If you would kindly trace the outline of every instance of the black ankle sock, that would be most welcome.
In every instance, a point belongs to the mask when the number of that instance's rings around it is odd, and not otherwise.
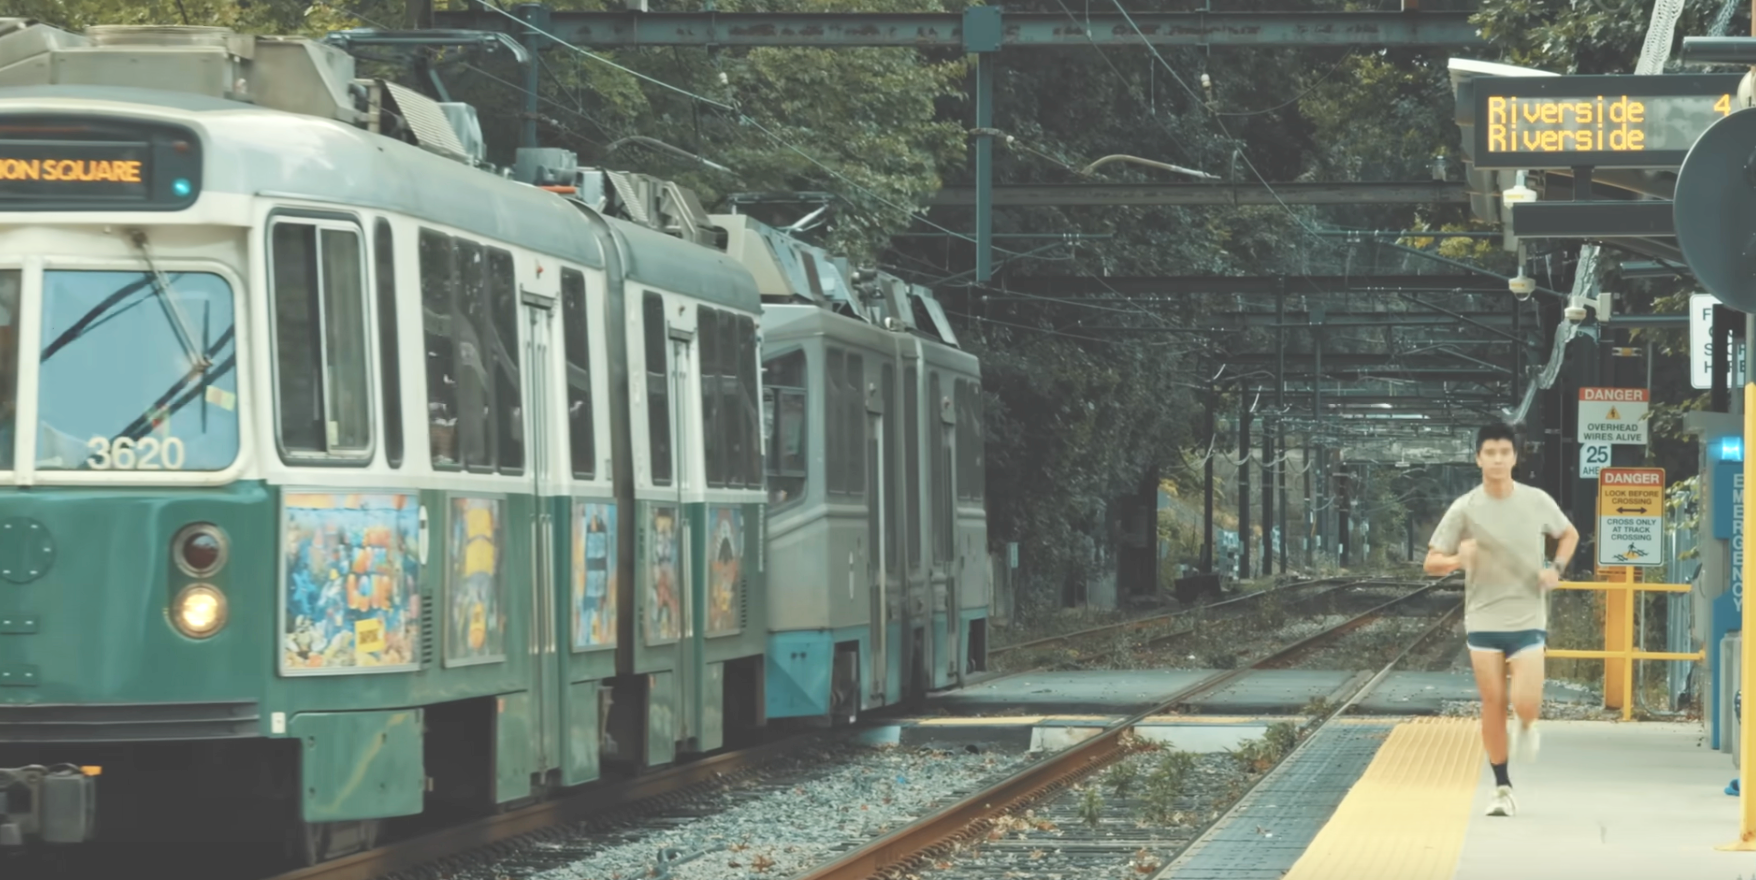
[[[1495,776],[1496,785],[1501,786],[1510,786],[1507,763],[1490,764]]]

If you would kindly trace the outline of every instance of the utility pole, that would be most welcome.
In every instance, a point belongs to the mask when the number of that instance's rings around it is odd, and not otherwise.
[[[1214,574],[1214,454],[1218,448],[1215,413],[1216,395],[1210,391],[1205,397],[1204,435],[1209,442],[1205,463],[1204,518],[1204,538],[1201,554],[1201,567],[1204,574]]]
[[[1264,534],[1263,539],[1261,573],[1265,576],[1272,574],[1275,545],[1273,525],[1275,521],[1274,493],[1275,481],[1278,465],[1274,463],[1275,449],[1275,423],[1271,418],[1264,418],[1262,446],[1263,466],[1261,469],[1262,485],[1261,491],[1262,507],[1261,521]]]
[[[1250,535],[1250,484],[1249,480],[1251,411],[1245,388],[1240,383],[1238,436],[1239,440],[1238,488],[1238,532],[1240,544],[1239,549],[1238,578],[1243,581],[1249,577],[1251,548]]]

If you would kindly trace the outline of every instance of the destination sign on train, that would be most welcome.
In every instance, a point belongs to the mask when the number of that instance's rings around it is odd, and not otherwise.
[[[86,143],[44,140],[0,140],[0,200],[49,198],[79,200],[95,198],[112,199],[143,199],[148,197],[151,171],[150,150],[147,144],[135,142]]]
[[[1534,169],[1586,166],[1617,168],[1667,168],[1679,166],[1693,143],[1708,126],[1734,112],[1740,74],[1696,75],[1515,77],[1482,77],[1475,80],[1474,164],[1477,168]]]

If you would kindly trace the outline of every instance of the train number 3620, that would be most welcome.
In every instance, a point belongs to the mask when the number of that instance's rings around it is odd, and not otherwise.
[[[100,435],[92,437],[86,444],[93,454],[85,461],[89,468],[96,470],[179,470],[183,468],[185,457],[184,441],[176,437],[159,438],[150,436],[136,440],[125,437],[112,439]]]

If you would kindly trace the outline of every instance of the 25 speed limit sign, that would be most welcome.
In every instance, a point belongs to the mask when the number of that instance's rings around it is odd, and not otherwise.
[[[1583,479],[1597,479],[1600,469],[1610,465],[1612,444],[1608,443],[1598,443],[1594,442],[1581,444],[1579,448],[1579,476]]]

